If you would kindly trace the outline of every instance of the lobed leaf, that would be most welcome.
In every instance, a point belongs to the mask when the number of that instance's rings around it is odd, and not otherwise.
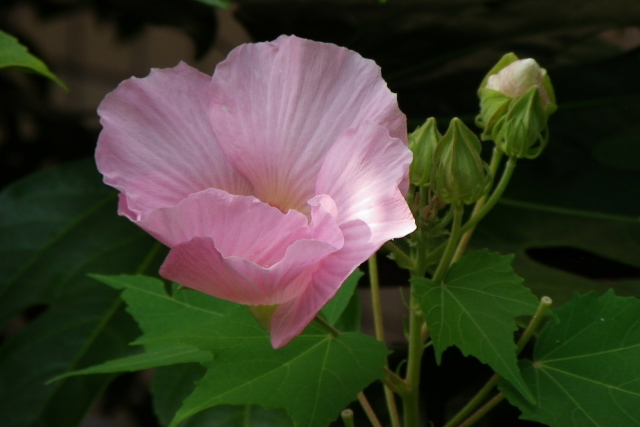
[[[122,297],[128,304],[128,310],[137,320],[144,333],[135,343],[147,346],[191,346],[215,354],[213,361],[202,363],[207,369],[194,390],[177,412],[170,425],[175,426],[193,415],[212,407],[229,404],[240,405],[259,405],[266,408],[284,408],[296,424],[312,427],[328,425],[346,405],[357,398],[357,393],[373,381],[383,377],[387,351],[382,343],[360,333],[344,333],[334,337],[312,325],[305,332],[283,348],[275,350],[271,347],[268,335],[251,315],[247,307],[220,300],[196,291],[174,289],[171,294],[167,293],[162,282],[156,279],[142,276],[99,277],[104,282],[116,288],[125,288]]]
[[[534,295],[522,285],[522,279],[515,274],[510,266],[513,256],[504,256],[485,250],[469,253],[451,266],[442,284],[423,278],[411,278],[415,294],[426,318],[438,362],[446,348],[455,345],[466,355],[472,355],[487,364],[509,382],[528,399],[532,400],[533,396],[522,378],[517,363],[513,333],[517,328],[513,318],[524,315],[532,315],[536,310],[538,303]]]
[[[569,303],[555,311],[560,322],[547,322],[535,345],[533,361],[523,361],[523,377],[537,398],[535,404],[524,400],[518,392],[507,385],[502,385],[501,389],[509,400],[523,412],[521,418],[546,423],[551,427],[587,427],[640,426],[640,321],[640,299],[617,297],[611,289],[603,297],[593,293],[575,296]]]

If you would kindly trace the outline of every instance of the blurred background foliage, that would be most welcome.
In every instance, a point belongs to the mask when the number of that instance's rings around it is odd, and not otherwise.
[[[454,115],[472,124],[479,107],[475,89],[488,69],[506,52],[536,59],[550,72],[560,109],[550,120],[551,140],[544,153],[534,161],[521,160],[504,201],[486,219],[474,237],[473,245],[516,255],[514,267],[537,295],[548,294],[558,303],[566,302],[573,292],[614,288],[619,295],[640,295],[640,3],[623,0],[392,0],[382,3],[372,0],[244,0],[228,4],[220,0],[1,0],[0,29],[15,36],[69,85],[69,95],[43,77],[0,70],[0,185],[6,188],[0,197],[0,318],[4,332],[0,353],[0,418],[11,426],[77,426],[112,377],[78,377],[43,387],[42,382],[67,369],[78,368],[132,351],[126,344],[138,331],[114,292],[86,277],[87,272],[108,274],[144,272],[154,275],[165,252],[152,240],[116,214],[115,192],[102,185],[90,158],[100,129],[94,112],[98,101],[121,80],[131,74],[146,75],[150,66],[173,66],[180,58],[206,71],[238,42],[271,40],[284,33],[342,45],[376,61],[409,120],[410,131],[433,115],[443,129]],[[151,30],[168,27],[189,41],[186,49],[148,40],[144,56],[130,50],[129,59],[139,65],[121,67],[128,75],[109,73],[102,68],[82,68],[76,60],[43,48],[39,29],[82,13],[89,17],[83,24],[110,28],[111,50],[131,49]],[[443,419],[470,384],[488,374],[471,361],[467,370],[456,368],[457,378],[443,385],[433,380],[425,391],[431,399],[430,411],[436,423]],[[92,32],[70,26],[60,42],[73,52],[74,46],[119,66],[101,42],[87,38]],[[500,409],[483,424],[516,426],[517,410]],[[403,284],[405,276],[388,261],[381,272],[387,285]],[[128,391],[119,393],[147,409],[146,397],[131,398],[132,375],[115,382]],[[103,79],[101,89],[88,93],[85,71]],[[451,373],[446,362],[440,369],[428,368],[424,374],[436,379]],[[166,49],[176,51],[173,64],[152,60]],[[91,95],[77,106],[71,109],[67,101],[80,93]],[[155,425],[156,421],[138,410],[138,425]],[[221,17],[232,22],[242,35],[231,36]],[[448,359],[461,362],[454,353]]]

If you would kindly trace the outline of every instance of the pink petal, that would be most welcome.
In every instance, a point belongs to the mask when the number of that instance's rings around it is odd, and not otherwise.
[[[217,67],[212,80],[211,119],[216,136],[229,161],[252,183],[256,197],[283,210],[291,208],[303,211],[307,210],[306,202],[315,195],[314,186],[318,170],[329,150],[346,130],[366,120],[372,121],[388,129],[391,135],[406,141],[406,128],[405,117],[398,108],[395,95],[389,91],[377,65],[354,52],[334,45],[315,42],[294,37],[282,36],[274,42],[242,45],[231,52],[228,58]]]
[[[328,153],[319,173],[316,185],[316,194],[328,194],[336,203],[338,214],[337,222],[341,224],[355,220],[361,220],[371,228],[371,241],[378,246],[391,239],[405,236],[416,229],[415,221],[399,188],[406,175],[413,155],[403,142],[390,136],[386,129],[369,122],[364,122],[356,128],[345,131]]]
[[[292,210],[285,214],[274,207],[268,205],[251,196],[237,196],[218,189],[208,189],[188,196],[175,207],[159,209],[152,212],[144,220],[137,222],[140,226],[170,247],[187,242],[195,237],[211,237],[224,256],[243,256],[259,264],[273,264],[283,256],[287,247],[300,238],[306,238],[310,236],[307,217],[300,213]]]
[[[335,206],[328,196],[314,202],[312,209],[312,224],[307,226],[307,218],[299,212],[290,211],[286,214],[249,196],[237,196],[213,189],[192,195],[176,207],[158,210],[139,224],[173,247],[161,269],[161,274],[169,279],[217,297],[244,304],[261,305],[279,304],[295,298],[305,290],[313,273],[322,259],[343,246],[342,232],[337,226],[333,213]]]
[[[146,78],[132,78],[123,82],[103,100],[98,110],[103,128],[98,141],[96,160],[105,182],[121,191],[126,196],[121,202],[120,212],[135,221],[154,209],[175,205],[189,194],[212,187],[223,189],[234,194],[250,194],[251,186],[227,161],[214,136],[208,116],[210,77],[181,62],[176,68],[155,70]]]
[[[271,324],[271,343],[274,348],[282,347],[289,342],[303,330],[313,319],[320,310],[335,294],[345,280],[355,269],[378,249],[379,245],[370,243],[371,234],[367,225],[361,221],[356,220],[342,226],[345,242],[344,247],[339,251],[334,252],[324,258],[313,275],[312,282],[298,298],[283,304],[275,311]]]
[[[300,240],[291,246],[282,260],[273,266],[266,268],[240,257],[223,257],[210,237],[196,237],[190,241],[178,245],[171,250],[160,269],[160,274],[165,278],[216,297],[246,305],[265,305],[282,304],[298,296],[307,289],[312,275],[316,268],[318,259],[336,249],[325,242],[313,240]]]

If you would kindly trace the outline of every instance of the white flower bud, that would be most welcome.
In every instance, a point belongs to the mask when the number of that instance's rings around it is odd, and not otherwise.
[[[500,92],[511,98],[515,98],[523,94],[533,87],[538,87],[543,106],[550,103],[549,95],[543,83],[543,79],[546,74],[546,70],[541,68],[534,59],[528,58],[526,59],[518,60],[503,68],[496,74],[489,76],[485,88]]]

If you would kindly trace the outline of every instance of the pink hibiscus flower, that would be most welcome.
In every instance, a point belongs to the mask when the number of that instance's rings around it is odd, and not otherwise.
[[[275,349],[284,345],[303,330],[354,269],[389,239],[405,236],[416,228],[405,200],[411,154],[407,147],[406,121],[375,63],[345,48],[284,35],[273,42],[242,45],[231,52],[210,77],[182,63],[171,69],[154,69],[147,78],[130,78],[105,97],[98,110],[103,128],[98,141],[96,161],[105,183],[121,191],[119,211],[171,249],[159,272],[163,277],[222,299],[253,306],[276,306],[270,325],[271,341]]]

